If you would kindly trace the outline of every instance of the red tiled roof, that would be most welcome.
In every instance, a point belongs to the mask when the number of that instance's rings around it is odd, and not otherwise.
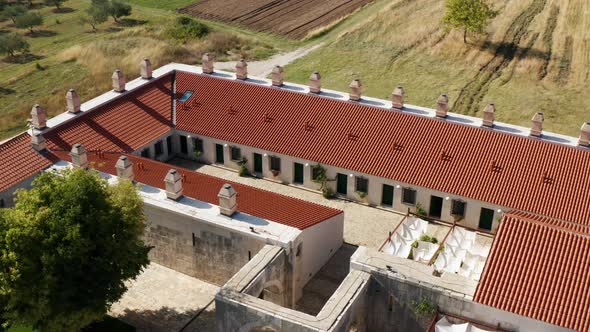
[[[237,201],[238,211],[302,230],[342,213],[342,211],[252,187],[196,172],[138,156],[125,154],[134,164],[135,181],[165,190],[164,179],[168,171],[173,168],[185,176],[183,187],[185,196],[216,205],[220,202],[217,196],[222,186],[227,183],[232,185],[238,194]],[[104,153],[101,158],[94,153],[89,153],[89,160],[95,168],[103,172],[116,175],[115,164],[121,154],[109,153]],[[55,151],[54,153],[64,160],[71,162],[71,158],[67,152]],[[142,163],[142,168],[138,169],[138,163]]]
[[[55,160],[53,155],[49,154],[42,154],[32,149],[31,140],[31,136],[25,132],[7,141],[0,145],[0,192],[5,190],[18,183],[37,173],[53,164]]]
[[[506,214],[502,220],[483,274],[475,295],[475,301],[484,304],[557,325],[583,332],[590,331],[590,233],[576,233],[577,226],[567,223],[520,212]]]
[[[590,162],[590,154],[588,150],[548,142],[401,112],[382,109],[353,102],[345,102],[327,98],[203,75],[177,72],[177,95],[191,89],[195,93],[185,105],[177,108],[177,128],[197,134],[343,168],[508,207],[590,225],[590,172],[586,169]]]
[[[138,149],[170,131],[172,126],[171,117],[171,100],[172,94],[171,89],[172,75],[168,74],[116,100],[110,102],[78,117],[48,132],[45,136],[49,148],[54,149],[70,150],[72,145],[80,143],[88,150],[119,151],[131,152]]]

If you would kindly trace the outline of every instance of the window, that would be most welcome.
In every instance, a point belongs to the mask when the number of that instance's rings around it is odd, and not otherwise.
[[[158,141],[155,145],[155,156],[158,157],[162,155],[163,153],[163,143],[162,141]]]
[[[168,136],[166,139],[167,148],[168,150],[168,154],[172,154],[173,153],[173,149],[172,136]]]
[[[324,174],[325,173],[325,169],[320,165],[316,165],[312,167],[312,180],[316,181],[321,178]]]
[[[459,217],[464,217],[465,215],[465,211],[466,203],[462,201],[456,200],[452,200],[452,204],[451,215]]]
[[[235,161],[241,160],[241,149],[237,147],[231,147],[231,159]]]
[[[186,91],[178,100],[179,102],[183,103],[187,101],[193,94],[193,92],[191,91]]]
[[[150,158],[150,152],[149,148],[145,148],[145,149],[141,151],[141,156],[145,158]]]
[[[358,192],[364,193],[368,193],[368,179],[366,178],[360,177],[356,177],[355,191]]]
[[[195,155],[200,156],[204,151],[204,147],[203,140],[199,138],[193,138],[193,147],[195,154]]]
[[[5,203],[4,199],[0,199],[0,208],[4,208],[5,207]]]
[[[186,154],[188,154],[187,136],[181,135],[179,136],[180,142],[180,149],[181,153]]]
[[[412,189],[406,188],[403,189],[402,202],[405,204],[411,205],[415,205],[416,203],[416,191]]]
[[[270,167],[271,171],[275,171],[280,172],[281,168],[281,159],[277,157],[271,156],[270,159]]]

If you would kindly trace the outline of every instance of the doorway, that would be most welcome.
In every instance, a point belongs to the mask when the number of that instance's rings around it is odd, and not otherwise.
[[[348,178],[347,175],[338,173],[337,176],[337,193],[343,195],[347,196],[347,188],[348,184],[347,182]]]
[[[257,153],[254,153],[254,173],[257,175],[261,175],[263,172],[263,168],[262,155]]]
[[[393,206],[394,187],[389,185],[383,184],[382,193],[382,200],[381,204],[384,206]]]
[[[493,220],[494,214],[494,210],[485,208],[481,208],[481,211],[479,223],[479,228],[490,231],[492,230]]]
[[[299,163],[294,163],[294,174],[293,183],[298,184],[303,184],[304,182],[304,165]]]
[[[442,214],[443,198],[441,197],[436,196],[432,195],[431,198],[429,212],[429,216],[435,218],[440,219]]]
[[[220,164],[224,164],[224,152],[223,145],[219,144],[216,144],[216,163]]]

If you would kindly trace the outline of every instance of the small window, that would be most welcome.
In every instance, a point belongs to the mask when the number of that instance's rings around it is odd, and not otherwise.
[[[204,152],[203,140],[199,138],[193,138],[193,148],[195,153],[203,154],[202,153]]]
[[[160,157],[163,153],[163,143],[162,141],[158,141],[155,145],[155,153],[156,157]]]
[[[273,156],[273,157],[270,158],[270,167],[271,171],[275,171],[280,172],[281,170],[281,159]]]
[[[168,136],[166,139],[167,149],[168,149],[168,153],[171,154],[173,153],[173,149],[172,136]]]
[[[316,165],[312,167],[312,180],[316,181],[325,175],[325,169],[320,165]]]
[[[231,147],[231,159],[235,161],[241,160],[241,149],[237,147]]]
[[[181,153],[186,154],[188,154],[188,147],[187,142],[188,144],[187,137],[183,135],[181,135],[179,136],[180,142],[180,149]]]
[[[193,92],[191,91],[186,91],[178,100],[179,102],[183,103],[187,101],[193,94]]]
[[[0,199],[0,208],[4,208],[5,207],[5,203],[4,199]]]
[[[368,179],[366,178],[360,177],[356,177],[356,184],[355,191],[357,192],[368,193]]]
[[[405,204],[411,205],[415,205],[416,203],[416,190],[405,188],[403,189],[402,202]]]
[[[465,215],[465,213],[466,203],[462,201],[456,200],[452,200],[452,207],[451,214],[454,216],[460,217],[464,217]]]
[[[151,158],[150,153],[150,152],[149,148],[146,148],[141,151],[141,156],[145,158]]]

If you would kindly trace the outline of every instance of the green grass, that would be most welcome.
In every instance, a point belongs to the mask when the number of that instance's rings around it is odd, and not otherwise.
[[[144,7],[162,9],[173,10],[184,7],[190,4],[198,2],[198,0],[128,0],[127,2],[133,5],[143,6]]]
[[[106,316],[102,321],[94,323],[87,327],[83,329],[83,332],[136,332],[136,328],[116,318],[110,316]],[[20,326],[16,327],[12,327],[6,332],[36,332],[33,328],[24,326]]]
[[[24,327],[20,326],[18,327],[14,327],[10,328],[7,332],[36,332],[30,327]]]

